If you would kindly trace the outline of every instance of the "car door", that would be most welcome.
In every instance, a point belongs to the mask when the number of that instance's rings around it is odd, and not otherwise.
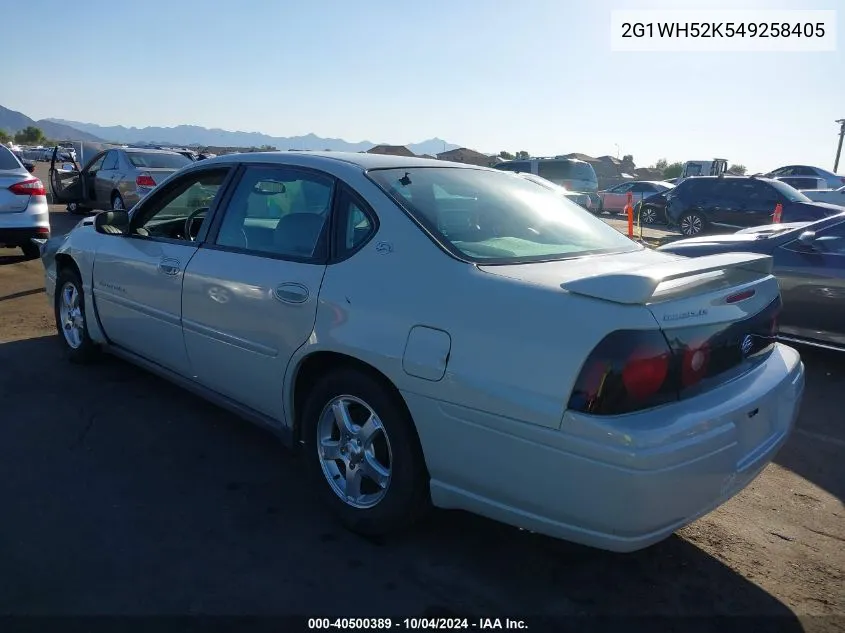
[[[61,160],[63,148],[57,146],[52,150],[49,172],[49,178],[51,193],[51,202],[56,203],[81,203],[83,198],[82,182],[80,176],[80,166],[74,161],[65,161]]]
[[[196,234],[201,238],[207,230],[209,209],[213,207],[232,167],[225,165],[216,165],[202,169],[192,170],[151,195],[132,211],[128,235],[104,236],[95,254],[93,293],[100,321],[107,336],[111,342],[155,363],[184,376],[191,375],[182,332],[182,287],[185,268],[197,251],[199,241],[191,239]]]
[[[603,204],[602,208],[607,211],[618,211],[625,207],[627,200],[627,192],[631,189],[632,185],[631,183],[625,183],[614,186],[605,193],[602,194]]]
[[[83,203],[92,208],[103,208],[102,201],[98,195],[97,186],[96,184],[98,175],[104,163],[107,152],[103,152],[98,154],[82,169],[81,174],[83,197]]]
[[[316,317],[318,298],[328,256],[328,233],[335,180],[324,173],[289,166],[257,164],[241,167],[233,192],[213,224],[207,241],[186,267],[183,295],[183,324],[185,345],[197,382],[267,416],[284,421],[282,389],[284,375],[291,356],[311,335]]]
[[[101,167],[97,173],[95,179],[96,198],[100,207],[105,208],[111,208],[111,196],[116,187],[116,179],[119,174],[119,161],[118,150],[113,149],[107,152]]]
[[[782,334],[845,347],[845,222],[820,230],[811,244],[804,244],[796,240],[781,246],[774,253],[775,273],[780,283],[783,300],[783,308],[780,318],[780,330]]]
[[[736,192],[737,202],[736,213],[733,217],[732,224],[738,227],[750,227],[771,224],[776,206],[780,202],[785,202],[781,195],[771,185],[764,181],[748,178],[750,179],[736,179],[734,186]]]

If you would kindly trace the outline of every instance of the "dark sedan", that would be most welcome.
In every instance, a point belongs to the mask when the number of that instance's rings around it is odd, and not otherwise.
[[[779,321],[779,336],[786,341],[796,342],[845,351],[845,212],[814,222],[762,226],[731,234],[684,239],[665,245],[657,250],[685,256],[694,257],[729,252],[748,252],[772,255],[774,261],[774,273],[780,284],[784,306]]]

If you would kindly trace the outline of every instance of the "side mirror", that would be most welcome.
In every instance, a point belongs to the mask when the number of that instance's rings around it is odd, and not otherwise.
[[[106,211],[95,216],[94,223],[95,229],[98,233],[110,235],[122,235],[127,233],[129,228],[129,214],[125,211]]]

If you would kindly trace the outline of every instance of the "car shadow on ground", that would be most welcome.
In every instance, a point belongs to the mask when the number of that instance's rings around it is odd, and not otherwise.
[[[387,539],[364,539],[339,528],[318,501],[300,463],[269,434],[116,358],[85,366],[67,364],[56,336],[1,343],[0,497],[4,500],[4,518],[0,526],[0,614],[170,613],[270,614],[331,612],[364,617],[465,614],[493,617],[604,615],[684,617],[734,615],[774,618],[779,631],[801,631],[800,623],[784,604],[694,545],[676,536],[641,552],[624,555],[603,552],[539,536],[461,512],[439,511],[408,533]],[[668,630],[667,621],[655,622],[654,630]],[[675,626],[692,630],[680,619]]]
[[[799,345],[795,345],[805,365],[805,390],[800,413],[793,435],[775,458],[775,462],[825,490],[845,502],[845,427],[841,395],[845,390],[845,353]],[[830,402],[830,394],[837,395],[837,402]]]

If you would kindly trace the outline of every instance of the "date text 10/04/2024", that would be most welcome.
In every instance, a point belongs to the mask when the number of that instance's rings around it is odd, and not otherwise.
[[[348,630],[352,631],[405,630],[525,630],[529,628],[524,620],[505,618],[405,618],[398,620],[394,620],[390,618],[308,618],[308,630]]]

